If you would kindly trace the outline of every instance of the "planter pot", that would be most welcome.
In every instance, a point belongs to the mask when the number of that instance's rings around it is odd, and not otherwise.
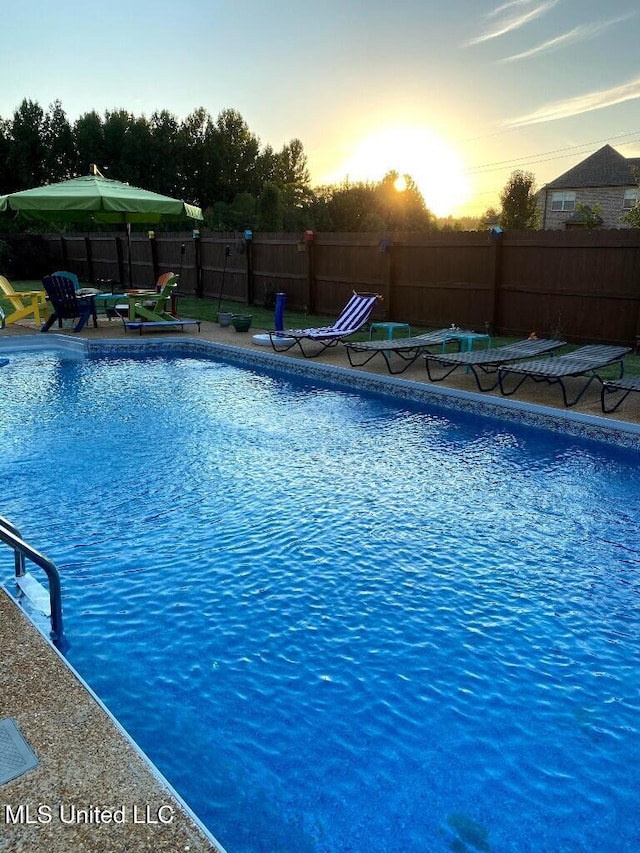
[[[232,312],[218,312],[218,319],[219,325],[223,327],[227,327],[231,325],[233,315]]]
[[[246,332],[250,329],[252,322],[252,315],[248,314],[234,314],[232,317],[232,323],[237,332]]]

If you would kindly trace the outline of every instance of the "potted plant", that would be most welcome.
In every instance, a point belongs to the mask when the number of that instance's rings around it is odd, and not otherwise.
[[[247,332],[251,326],[252,322],[252,314],[233,314],[231,321],[233,325],[237,332]]]
[[[231,325],[233,315],[232,312],[218,312],[218,322],[221,327],[227,327]]]

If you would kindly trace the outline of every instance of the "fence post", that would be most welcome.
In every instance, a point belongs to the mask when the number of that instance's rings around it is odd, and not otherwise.
[[[498,306],[499,302],[498,297],[501,284],[502,248],[503,232],[491,229],[489,233],[490,251],[489,271],[490,281],[490,296],[489,311],[490,315],[487,321],[489,325],[490,333],[495,335],[499,329],[499,313]]]
[[[203,298],[203,287],[201,263],[201,255],[200,230],[196,228],[192,232],[194,247],[195,280],[196,281],[195,294],[197,298]]]
[[[151,251],[152,273],[152,281],[157,282],[159,275],[157,256],[157,247],[155,237],[155,232],[152,230],[148,230],[148,237]]]
[[[244,231],[243,241],[246,258],[246,283],[247,305],[253,305],[254,301],[254,282],[252,249],[253,243],[253,232],[249,229]]]
[[[314,314],[316,306],[315,281],[315,245],[316,233],[310,230],[306,230],[304,237],[303,245],[306,249],[307,257],[307,268],[306,272],[307,288],[306,308],[308,314]]]
[[[636,355],[640,355],[640,299],[637,304],[636,320],[635,331],[634,350],[633,350]]]

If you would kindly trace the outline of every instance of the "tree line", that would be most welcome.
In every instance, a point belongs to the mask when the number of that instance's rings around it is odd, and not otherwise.
[[[277,151],[252,132],[239,112],[226,108],[214,119],[202,106],[180,121],[166,109],[138,117],[124,109],[107,110],[102,116],[93,110],[70,122],[59,100],[44,109],[36,102],[25,98],[10,119],[0,118],[0,195],[88,174],[93,163],[108,177],[196,204],[204,211],[205,228],[218,231],[258,230],[272,232],[305,230],[353,232],[467,230],[498,224],[505,228],[536,228],[535,177],[530,173],[515,171],[500,195],[501,209],[490,208],[477,221],[470,218],[438,220],[428,208],[412,176],[391,171],[378,182],[349,182],[312,188],[303,143],[296,137]],[[14,230],[24,230],[24,225],[15,221]],[[400,177],[403,190],[396,189]]]
[[[407,189],[400,193],[393,187],[399,175],[392,171],[377,183],[345,183],[312,189],[303,143],[295,138],[278,150],[261,142],[237,110],[225,109],[215,119],[202,107],[181,120],[166,110],[156,111],[149,117],[135,115],[123,109],[107,110],[102,116],[93,110],[70,122],[59,100],[44,109],[35,101],[24,99],[11,118],[0,118],[0,193],[4,194],[87,174],[92,163],[106,176],[199,205],[203,211],[206,229],[225,230],[295,231],[310,228],[323,231],[422,230],[436,228],[435,220],[410,176],[405,176]]]

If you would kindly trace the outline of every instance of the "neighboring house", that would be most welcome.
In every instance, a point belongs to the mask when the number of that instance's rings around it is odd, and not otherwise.
[[[559,229],[583,227],[621,228],[628,227],[621,218],[635,205],[639,198],[639,188],[633,169],[640,169],[640,157],[626,158],[611,146],[607,144],[564,174],[545,185],[538,194],[540,229]]]

